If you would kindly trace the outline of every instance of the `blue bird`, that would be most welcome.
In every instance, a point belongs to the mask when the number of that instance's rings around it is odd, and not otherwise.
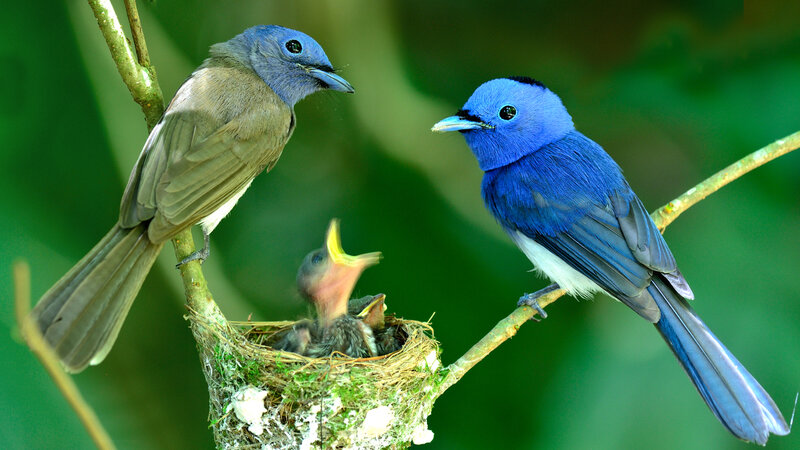
[[[787,435],[790,429],[773,400],[754,378],[712,333],[685,300],[694,297],[669,248],[642,203],[625,180],[619,167],[601,147],[575,129],[571,118],[558,96],[538,81],[527,77],[511,77],[489,81],[478,87],[460,111],[434,125],[434,132],[461,131],[484,173],[481,192],[486,206],[512,239],[539,271],[558,284],[521,298],[519,302],[541,310],[535,299],[542,293],[560,287],[575,296],[585,297],[597,292],[604,292],[624,303],[655,326],[676,356],[711,410],[725,427],[738,438],[764,445],[770,434]]]
[[[273,25],[252,27],[228,41],[211,46],[209,57],[179,88],[160,121],[151,132],[130,177],[121,202],[118,222],[99,243],[42,297],[32,312],[32,318],[67,370],[75,372],[102,361],[110,350],[138,291],[165,242],[183,230],[200,223],[205,243],[202,249],[179,263],[206,258],[208,254],[208,236],[233,207],[259,173],[272,170],[297,125],[293,106],[307,95],[323,89],[353,92],[352,86],[334,71],[328,58],[319,44],[305,33]]]

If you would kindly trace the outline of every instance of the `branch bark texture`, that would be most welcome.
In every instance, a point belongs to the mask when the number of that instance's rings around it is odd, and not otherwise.
[[[149,130],[159,121],[164,110],[163,101],[163,95],[154,72],[152,68],[141,65],[140,60],[149,65],[149,59],[140,22],[134,0],[128,0],[125,4],[132,4],[132,8],[128,8],[129,15],[135,18],[130,20],[133,35],[137,45],[137,49],[141,49],[139,59],[135,56],[134,51],[127,39],[121,24],[110,0],[88,0],[93,12],[111,53],[112,58],[123,80],[131,93],[132,97],[141,106]]]

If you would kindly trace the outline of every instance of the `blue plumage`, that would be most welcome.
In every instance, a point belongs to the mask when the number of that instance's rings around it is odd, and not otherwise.
[[[601,290],[618,299],[656,326],[715,415],[738,438],[764,445],[770,433],[785,435],[790,429],[769,395],[699,319],[684,298],[694,298],[690,287],[679,271],[672,253],[641,202],[625,180],[619,167],[600,146],[574,129],[571,118],[558,97],[543,85],[529,78],[514,77],[489,81],[478,88],[458,113],[437,123],[433,131],[461,131],[485,173],[482,188],[485,204],[512,239],[541,272],[573,295],[588,295]]]
[[[483,179],[482,192],[486,206],[504,227],[523,231],[530,235],[537,234],[554,235],[565,230],[574,222],[584,216],[593,205],[607,201],[607,193],[616,191],[627,185],[616,163],[595,143],[573,129],[558,140],[534,149],[521,145],[522,140],[513,141],[513,145],[520,148],[515,153],[522,156],[512,164],[508,164],[486,171]],[[573,169],[576,165],[584,167],[580,172]],[[539,167],[548,167],[543,172]]]

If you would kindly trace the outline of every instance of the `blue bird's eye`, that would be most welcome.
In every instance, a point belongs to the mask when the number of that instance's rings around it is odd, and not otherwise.
[[[500,109],[499,116],[504,120],[510,120],[515,116],[517,111],[515,107],[510,105],[507,105]]]
[[[298,54],[302,52],[302,47],[301,43],[297,40],[289,40],[285,45],[286,49],[291,53],[296,54]]]

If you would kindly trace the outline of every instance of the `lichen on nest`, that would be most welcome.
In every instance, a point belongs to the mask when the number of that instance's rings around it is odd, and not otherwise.
[[[432,439],[426,420],[431,411],[438,385],[444,379],[439,358],[440,348],[429,323],[386,317],[386,326],[399,325],[405,341],[400,351],[373,358],[355,359],[340,355],[323,358],[309,358],[293,353],[273,350],[270,346],[281,332],[290,328],[295,322],[232,322],[216,323],[190,312],[189,317],[197,342],[209,388],[210,402],[210,421],[218,448],[404,448],[413,443],[425,443]]]

